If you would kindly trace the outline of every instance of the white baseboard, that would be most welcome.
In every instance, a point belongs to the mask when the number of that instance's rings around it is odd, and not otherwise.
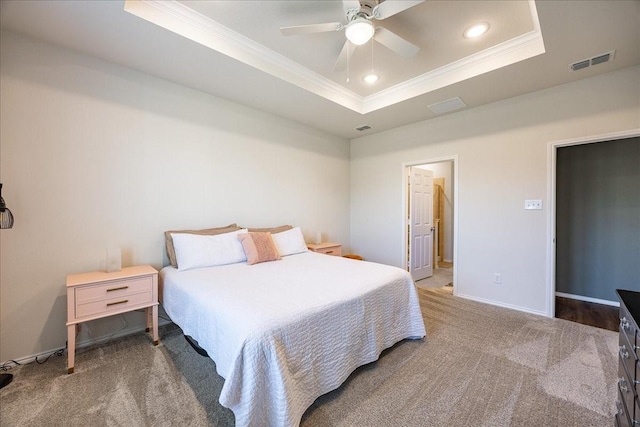
[[[612,301],[594,298],[577,295],[564,293],[560,292],[556,292],[555,295],[559,297],[577,300],[594,303],[611,306],[619,307],[620,303],[616,301]]]
[[[491,305],[505,308],[527,313],[547,317],[549,317],[546,312],[542,311],[532,310],[528,308],[523,307],[504,303],[468,295],[458,293],[454,295],[467,299]]]
[[[87,339],[76,343],[76,352],[80,349],[86,348],[92,345],[106,342],[110,340],[141,332],[146,330],[146,326],[130,328],[115,333],[95,338]],[[10,359],[22,365],[34,362],[38,358],[44,358],[52,354],[61,350],[65,350],[67,346],[65,346],[49,350],[32,355],[16,359]],[[164,326],[173,322],[163,319],[159,319],[158,326]],[[11,361],[7,361],[7,365],[11,365]]]

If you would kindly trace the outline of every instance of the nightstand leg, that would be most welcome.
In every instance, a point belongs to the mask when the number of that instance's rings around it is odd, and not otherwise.
[[[146,310],[146,327],[145,331],[148,332],[150,332],[152,327],[152,307],[147,307]]]
[[[154,345],[158,345],[159,341],[158,326],[158,305],[154,305],[153,307],[152,305],[152,325],[153,335]]]
[[[68,362],[67,366],[68,368],[68,374],[72,374],[74,371],[75,355],[75,351],[76,325],[72,324],[67,326],[68,340],[67,339]]]

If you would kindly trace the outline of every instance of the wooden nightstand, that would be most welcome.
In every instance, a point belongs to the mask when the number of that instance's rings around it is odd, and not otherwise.
[[[124,268],[120,271],[108,273],[100,271],[68,275],[66,280],[67,294],[67,318],[68,348],[68,374],[74,373],[76,325],[83,322],[139,309],[146,308],[147,318],[147,331],[152,331],[154,345],[158,345],[158,272],[152,266],[144,265]]]
[[[341,256],[341,249],[342,245],[337,243],[324,242],[319,244],[307,244],[308,248],[312,251],[325,254],[337,256]]]

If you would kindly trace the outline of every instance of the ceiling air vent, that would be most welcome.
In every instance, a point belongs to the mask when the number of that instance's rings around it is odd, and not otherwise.
[[[571,65],[571,69],[572,71],[576,71],[581,69],[586,68],[590,66],[590,60],[585,60],[573,64]]]
[[[615,50],[609,52],[595,56],[594,57],[579,61],[570,65],[570,70],[575,71],[589,67],[595,65],[603,63],[608,62],[614,59]]]
[[[597,56],[591,59],[591,65],[596,65],[602,63],[607,62],[611,60],[614,52],[610,52],[599,56]]]
[[[442,114],[457,110],[463,108],[467,106],[459,97],[455,97],[441,102],[429,105],[427,106],[436,114]]]
[[[372,126],[367,125],[363,125],[363,126],[356,127],[355,130],[360,131],[364,131],[372,128],[370,127]]]

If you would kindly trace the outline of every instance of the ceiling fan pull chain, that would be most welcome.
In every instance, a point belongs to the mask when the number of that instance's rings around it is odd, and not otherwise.
[[[375,72],[374,71],[374,40],[373,38],[370,40],[371,44],[371,73]]]
[[[349,83],[350,79],[350,61],[349,54],[347,54],[347,77],[346,82]],[[351,46],[347,45],[347,51],[349,51],[350,47]],[[350,42],[348,39],[346,43],[349,44]]]

